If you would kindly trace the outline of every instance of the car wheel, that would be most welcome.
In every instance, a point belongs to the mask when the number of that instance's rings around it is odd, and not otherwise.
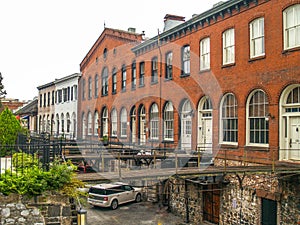
[[[137,202],[141,202],[141,194],[137,194],[135,200]]]
[[[118,201],[115,199],[114,199],[111,204],[111,209],[114,210],[118,208]]]

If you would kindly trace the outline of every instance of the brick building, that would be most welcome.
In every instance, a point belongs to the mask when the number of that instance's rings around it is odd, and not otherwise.
[[[183,17],[166,14],[164,31],[153,38],[146,39],[140,34],[106,28],[80,64],[82,75],[79,86],[78,113],[78,131],[81,138],[97,138],[107,135],[120,141],[159,147],[165,147],[183,150],[189,153],[199,150],[215,156],[215,164],[222,163],[222,159],[238,163],[246,159],[247,163],[260,163],[267,164],[283,162],[297,162],[300,158],[300,109],[300,74],[299,70],[300,48],[300,2],[296,0],[229,0],[185,21]],[[256,218],[252,224],[267,220],[267,208],[277,209],[276,201],[280,200],[275,196],[283,190],[273,182],[274,188],[269,197],[273,202],[263,201],[256,207],[262,207],[265,211],[255,211]],[[216,223],[223,219],[223,224],[238,224],[233,215],[224,215],[219,218],[220,207],[212,217],[204,216],[199,219]],[[239,198],[227,205],[223,203],[223,209],[231,210],[245,199]],[[261,198],[267,196],[265,189],[264,195],[249,188],[249,196],[257,194]],[[286,214],[271,219],[275,224],[280,220],[286,219]],[[297,194],[294,188],[295,180],[281,185],[293,186],[291,193]],[[285,199],[277,205],[282,205],[280,213],[286,213]]]

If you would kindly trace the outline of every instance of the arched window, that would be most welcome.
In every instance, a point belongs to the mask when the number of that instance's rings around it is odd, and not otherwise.
[[[164,140],[173,140],[174,138],[174,115],[173,106],[171,102],[168,102],[165,107],[164,112]]]
[[[260,90],[256,90],[250,94],[248,101],[247,107],[248,111],[247,113],[248,119],[247,123],[248,127],[247,143],[251,145],[251,144],[258,145],[267,145],[269,142],[269,122],[267,116],[269,112],[269,104],[268,99],[264,91]]]
[[[94,136],[98,136],[98,130],[99,122],[98,124],[99,118],[98,111],[95,111],[94,116]]]
[[[117,135],[117,113],[116,109],[113,109],[111,113],[111,136],[112,136],[116,137]]]
[[[122,108],[121,111],[120,121],[121,123],[120,122],[121,128],[121,137],[127,137],[127,112],[125,108]]]
[[[105,67],[102,72],[102,95],[104,96],[108,94],[108,71],[107,67]]]
[[[221,105],[221,111],[220,109],[221,115],[221,130],[220,128],[221,134],[221,138],[222,142],[237,143],[238,141],[238,121],[237,106],[237,102],[234,94],[230,93],[229,93],[224,96],[223,97]]]
[[[158,106],[157,104],[153,104],[151,107],[150,112],[150,138],[153,139],[158,139],[159,137],[159,115]]]
[[[102,112],[102,118],[101,116],[102,120],[101,119],[102,124],[101,124],[102,126],[102,136],[108,136],[108,113],[107,108],[104,108]]]
[[[92,135],[92,115],[90,111],[88,113],[88,128],[87,126],[88,130],[88,135]]]
[[[98,97],[99,87],[99,77],[97,73],[95,76],[95,90],[94,95],[96,99]]]

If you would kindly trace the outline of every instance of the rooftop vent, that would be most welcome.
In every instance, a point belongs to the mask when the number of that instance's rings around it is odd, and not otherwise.
[[[136,28],[134,28],[130,27],[129,29],[128,27],[128,32],[133,33],[137,32],[136,31]]]

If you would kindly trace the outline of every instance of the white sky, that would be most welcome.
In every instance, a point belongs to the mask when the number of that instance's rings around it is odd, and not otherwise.
[[[184,1],[172,0],[153,0],[147,1],[135,0],[17,0],[0,0],[0,71],[4,78],[2,82],[7,92],[6,98],[15,98],[21,100],[31,100],[38,95],[37,87],[60,78],[80,71],[79,65],[85,56],[104,29],[104,21],[107,27],[126,30],[130,27],[135,27],[138,34],[145,30],[146,37],[150,38],[157,35],[158,30],[163,31],[163,19],[166,14],[172,14],[183,16],[188,20],[195,14],[199,14],[209,9],[220,0],[188,0]]]

